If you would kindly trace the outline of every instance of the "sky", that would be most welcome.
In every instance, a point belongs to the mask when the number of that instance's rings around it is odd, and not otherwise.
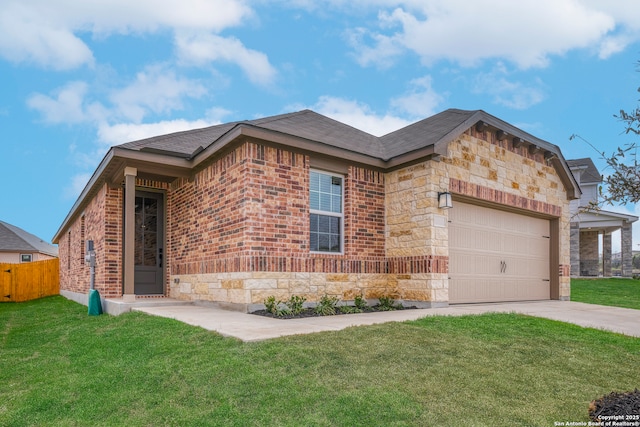
[[[602,173],[608,173],[598,151],[608,153],[634,140],[614,115],[637,108],[640,100],[640,1],[634,0],[295,0],[0,0],[0,127],[1,131],[0,180],[4,185],[0,202],[0,219],[50,241],[109,147],[145,137],[222,123],[310,109],[378,136],[450,108],[483,110],[561,148],[566,159],[592,157]],[[628,205],[605,208],[640,216],[640,208]],[[640,249],[640,220],[634,228],[634,249]]]

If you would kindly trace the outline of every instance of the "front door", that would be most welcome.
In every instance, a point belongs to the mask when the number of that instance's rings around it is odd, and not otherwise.
[[[134,291],[136,295],[164,295],[164,276],[163,272],[164,254],[164,220],[163,215],[164,209],[163,194],[157,193],[137,191],[135,199],[135,262]]]

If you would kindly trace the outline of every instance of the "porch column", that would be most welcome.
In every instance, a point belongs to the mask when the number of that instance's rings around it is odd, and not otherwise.
[[[612,272],[611,268],[612,266],[612,241],[610,233],[604,232],[603,235],[603,277],[612,277]]]
[[[632,262],[633,257],[632,248],[632,223],[625,221],[623,224],[621,231],[621,273],[622,277],[632,277],[632,271],[633,267]]]
[[[580,262],[580,230],[578,222],[574,222],[570,224],[570,266],[571,270],[570,275],[572,277],[577,277],[581,275]]]
[[[135,301],[134,281],[134,272],[135,260],[134,256],[135,248],[135,182],[137,174],[137,168],[125,167],[124,173],[125,179],[124,216],[123,266],[124,270],[123,279],[123,301],[127,302],[131,302]]]

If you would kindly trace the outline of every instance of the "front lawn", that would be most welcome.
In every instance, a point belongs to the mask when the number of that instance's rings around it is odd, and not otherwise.
[[[117,316],[87,316],[87,308],[56,296],[26,303],[0,305],[0,426],[55,425],[124,425],[319,426],[428,425],[451,426],[553,426],[555,422],[588,422],[588,402],[609,392],[632,390],[640,385],[640,339],[514,314],[495,314],[459,317],[432,317],[412,322],[369,326],[247,344],[169,319],[134,313]]]
[[[634,279],[612,278],[600,278],[596,279],[571,279],[571,300],[580,302],[637,309],[640,309],[640,281]]]

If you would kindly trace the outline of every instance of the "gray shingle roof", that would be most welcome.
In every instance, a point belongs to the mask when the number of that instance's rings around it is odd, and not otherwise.
[[[36,252],[58,257],[58,248],[44,241],[38,237],[20,228],[2,221],[0,221],[0,251],[5,252]]]
[[[148,138],[123,144],[118,147],[142,151],[154,151],[179,157],[191,157],[207,147],[238,125],[247,125],[294,136],[386,160],[436,143],[477,112],[450,109],[381,137],[375,136],[310,110],[268,117],[260,119],[235,122]]]
[[[381,137],[386,153],[385,159],[389,159],[436,143],[478,112],[479,111],[469,111],[454,109],[450,109],[430,117],[417,122]]]
[[[601,182],[602,178],[597,168],[593,162],[591,158],[583,158],[579,159],[575,159],[567,160],[567,163],[570,169],[578,169],[576,168],[584,169],[580,175],[580,183],[588,183]]]

